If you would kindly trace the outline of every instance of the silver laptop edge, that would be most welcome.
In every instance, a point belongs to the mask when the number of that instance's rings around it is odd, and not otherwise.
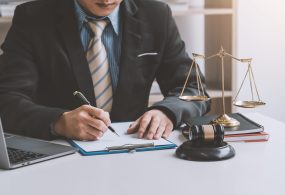
[[[56,144],[41,140],[32,138],[28,138],[23,136],[14,135],[9,133],[10,134],[7,134],[12,136],[5,139],[5,137],[2,124],[1,121],[1,117],[0,120],[0,169],[12,169],[33,164],[44,161],[63,156],[74,153],[78,150],[72,147]],[[16,164],[11,164],[9,159],[6,140],[7,139],[14,138],[12,137],[22,138],[31,141],[47,144],[53,147],[51,150],[58,147],[61,150],[57,152],[52,150],[52,154],[47,154],[47,156],[41,157],[40,158],[28,161],[21,162]]]
[[[0,168],[7,169],[11,168],[10,167],[10,163],[8,155],[7,148],[4,135],[3,129],[1,121],[1,118],[0,120]]]

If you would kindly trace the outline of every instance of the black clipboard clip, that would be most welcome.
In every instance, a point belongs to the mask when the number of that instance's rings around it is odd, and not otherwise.
[[[109,151],[113,151],[126,150],[129,152],[134,152],[137,150],[135,149],[141,148],[145,148],[154,147],[154,143],[147,143],[145,144],[127,144],[119,146],[115,146],[107,147],[108,152]]]

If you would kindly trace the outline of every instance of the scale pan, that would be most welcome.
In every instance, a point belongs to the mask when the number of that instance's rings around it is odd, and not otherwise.
[[[211,99],[207,96],[179,96],[179,100],[180,99],[184,101],[207,101]]]
[[[265,105],[265,103],[261,101],[237,101],[233,102],[234,105],[239,107],[246,108],[254,108],[260,106]]]

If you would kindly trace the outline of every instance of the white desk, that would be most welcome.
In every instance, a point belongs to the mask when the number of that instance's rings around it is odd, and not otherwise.
[[[285,124],[265,116],[258,114],[250,114],[249,117],[265,126],[265,130],[270,134],[270,141],[262,143],[232,143],[236,151],[236,155],[233,159],[217,162],[193,162],[179,159],[174,156],[175,150],[171,150],[144,152],[132,154],[122,154],[108,155],[84,157],[77,154],[10,171],[0,170],[0,195],[53,195],[57,194],[76,195],[87,195],[92,194],[103,195],[107,194],[130,195],[150,195],[154,194],[161,195],[199,195],[203,194],[208,195],[214,194],[225,195],[244,195],[248,194],[281,195],[285,194]],[[170,139],[179,144],[180,144],[182,139],[179,132],[173,132]]]

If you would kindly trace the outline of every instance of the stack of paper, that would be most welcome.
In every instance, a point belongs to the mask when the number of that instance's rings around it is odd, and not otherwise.
[[[71,140],[70,142],[74,147],[78,148],[80,153],[87,156],[90,155],[99,155],[106,154],[123,153],[130,152],[127,146],[136,146],[132,151],[139,151],[137,152],[156,150],[169,149],[173,149],[177,145],[167,140],[162,138],[158,140],[138,139],[137,134],[127,134],[127,130],[131,123],[132,122],[123,122],[121,123],[112,123],[111,126],[115,129],[119,136],[115,135],[111,131],[107,131],[102,138],[96,141],[81,141]],[[115,149],[109,149],[111,148],[117,148]]]

